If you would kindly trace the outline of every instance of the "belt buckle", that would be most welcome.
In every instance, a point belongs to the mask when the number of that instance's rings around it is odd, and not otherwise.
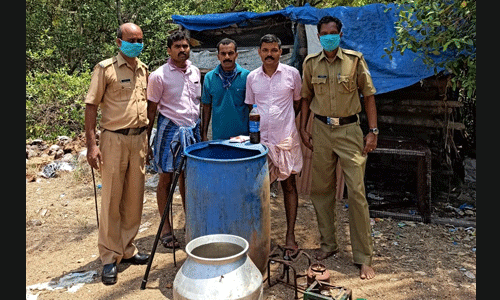
[[[331,125],[336,126],[340,125],[340,118],[328,117],[327,116],[327,121],[328,125]]]

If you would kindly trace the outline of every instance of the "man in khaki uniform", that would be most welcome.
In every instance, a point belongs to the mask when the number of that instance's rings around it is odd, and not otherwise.
[[[142,49],[143,32],[137,25],[131,23],[121,24],[117,32],[116,42],[120,50],[118,55],[100,62],[95,67],[86,99],[85,124],[87,147],[87,159],[91,167],[100,170],[102,177],[101,216],[99,226],[98,247],[103,266],[102,279],[103,284],[114,284],[117,280],[117,271],[116,264],[126,262],[136,264],[146,264],[150,255],[138,253],[133,242],[140,224],[143,205],[145,166],[145,159],[147,152],[148,128],[146,89],[148,73],[147,66],[137,58]],[[100,104],[102,115],[100,126],[102,130],[99,148],[96,144],[95,133],[97,110]]]
[[[307,56],[303,65],[303,75],[300,134],[304,145],[313,150],[312,165],[312,183],[310,196],[316,212],[321,239],[321,248],[315,255],[317,259],[322,260],[338,252],[338,244],[336,235],[335,202],[335,168],[338,159],[345,175],[348,191],[350,233],[354,263],[360,267],[360,278],[371,279],[375,274],[371,266],[373,251],[368,205],[365,195],[364,177],[366,154],[376,149],[378,132],[376,109],[374,95],[376,91],[365,61],[360,52],[339,48],[342,24],[339,19],[326,15],[318,23],[318,36],[324,51]],[[364,139],[359,123],[358,114],[361,110],[359,91],[363,94],[370,131]],[[312,110],[314,114],[312,134],[306,131],[307,121]]]

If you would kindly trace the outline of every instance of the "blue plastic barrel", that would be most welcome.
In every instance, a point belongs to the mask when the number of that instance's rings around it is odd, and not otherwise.
[[[263,274],[267,266],[267,260],[270,249],[270,188],[267,155],[268,150],[263,144],[239,143],[231,143],[227,140],[217,140],[194,144],[184,149],[187,157],[185,173],[186,177],[186,243],[195,238],[211,234],[231,234],[239,236],[249,241],[249,256]]]

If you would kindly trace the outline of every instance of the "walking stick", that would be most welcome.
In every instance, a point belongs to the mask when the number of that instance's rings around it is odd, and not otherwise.
[[[94,171],[92,166],[90,166],[91,168],[93,183],[94,190],[95,202],[96,217],[97,221],[97,228],[99,228],[99,221],[98,210],[97,195],[95,179]]]
[[[169,193],[163,214],[160,223],[149,259],[148,263],[141,285],[140,290],[145,290],[147,282],[152,263],[156,250],[163,226],[166,219],[172,206],[172,201],[176,186],[186,158],[184,153],[182,151],[181,156],[181,160],[179,166],[175,169],[173,183],[170,189]],[[177,148],[173,157],[173,161],[175,162],[181,148],[182,148],[179,142]],[[174,266],[176,266],[175,255],[175,240],[173,240],[173,248],[174,262]],[[172,227],[173,228],[173,223],[171,223]],[[172,231],[172,238],[173,236],[173,230]]]

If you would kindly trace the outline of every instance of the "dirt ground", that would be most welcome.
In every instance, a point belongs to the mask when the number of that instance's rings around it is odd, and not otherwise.
[[[38,295],[39,299],[172,299],[172,285],[175,275],[187,257],[182,249],[176,251],[177,267],[173,267],[173,254],[160,245],[154,259],[146,290],[139,290],[146,266],[120,265],[117,284],[108,287],[101,283],[100,274],[102,270],[97,247],[97,231],[92,180],[88,166],[84,163],[71,172],[59,172],[56,178],[45,179],[40,177],[26,183],[26,287],[39,283],[56,282],[69,273],[95,270],[98,275],[73,293],[67,289],[53,290],[30,290],[29,295]],[[392,299],[476,299],[476,229],[387,219],[372,219],[375,253],[373,263],[377,276],[370,281],[359,280],[359,271],[352,263],[346,199],[338,202],[340,253],[336,258],[329,258],[322,262],[329,269],[332,284],[352,289],[354,299],[361,298],[373,300]],[[314,210],[308,196],[300,196],[296,229],[296,236],[299,246],[308,253],[319,247],[319,236]],[[157,210],[155,188],[147,187],[140,231],[136,238],[136,244],[142,252],[150,252],[160,220]],[[282,194],[280,189],[275,189],[276,197],[271,197],[272,245],[283,245],[286,229]],[[293,289],[282,284],[277,284],[269,288],[266,280],[264,284],[264,300],[284,300],[293,299]],[[175,234],[184,247],[184,216],[180,196],[176,192],[173,205]],[[27,174],[36,172],[48,160],[38,157],[27,159]],[[308,266],[305,259],[297,262],[297,269],[302,273]],[[279,271],[278,263],[271,266],[273,283]],[[299,285],[305,289],[304,280],[299,280]],[[153,175],[147,173],[147,180]]]

